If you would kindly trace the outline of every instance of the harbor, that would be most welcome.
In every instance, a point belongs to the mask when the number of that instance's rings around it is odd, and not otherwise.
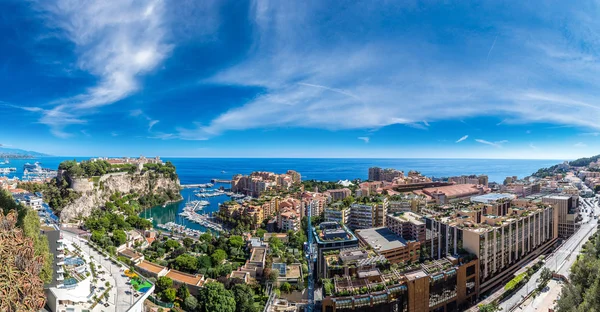
[[[176,202],[150,208],[139,214],[140,217],[151,220],[155,228],[162,230],[185,233],[190,236],[195,236],[194,233],[203,233],[208,231],[217,232],[221,232],[226,231],[222,224],[218,223],[216,219],[212,217],[213,213],[218,211],[220,204],[229,200],[235,200],[241,202],[248,199],[245,195],[237,194],[228,191],[222,188],[217,188],[214,184],[208,183],[201,184],[192,184],[196,187],[183,187],[181,193],[183,200]],[[184,229],[196,231],[186,233]]]

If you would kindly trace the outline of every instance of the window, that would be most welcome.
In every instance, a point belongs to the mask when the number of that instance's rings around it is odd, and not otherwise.
[[[475,275],[475,265],[470,265],[472,266],[467,267],[466,271],[466,275],[469,276],[473,275],[474,273]]]

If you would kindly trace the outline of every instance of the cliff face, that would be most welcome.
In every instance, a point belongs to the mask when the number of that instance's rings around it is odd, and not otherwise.
[[[63,222],[67,222],[71,219],[78,217],[88,217],[94,209],[101,207],[106,203],[111,195],[117,192],[126,194],[135,192],[141,196],[151,194],[163,193],[169,190],[178,193],[180,189],[180,184],[179,180],[173,180],[160,174],[148,172],[141,174],[117,173],[105,174],[98,179],[78,178],[73,178],[69,176],[64,172],[59,172],[58,179],[65,179],[73,190],[82,195],[71,203],[64,207],[61,213],[61,218]]]

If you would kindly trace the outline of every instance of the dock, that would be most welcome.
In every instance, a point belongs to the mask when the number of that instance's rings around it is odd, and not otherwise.
[[[211,183],[214,183],[231,184],[231,180],[219,179],[211,179]]]

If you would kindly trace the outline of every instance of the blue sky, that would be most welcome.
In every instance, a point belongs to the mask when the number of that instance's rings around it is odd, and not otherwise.
[[[580,0],[576,4],[557,1],[431,3],[415,1],[159,1],[21,1],[0,1],[0,144],[57,155],[82,156],[107,155],[148,155],[205,157],[393,157],[539,158],[568,159],[600,153],[600,69],[599,4]]]

